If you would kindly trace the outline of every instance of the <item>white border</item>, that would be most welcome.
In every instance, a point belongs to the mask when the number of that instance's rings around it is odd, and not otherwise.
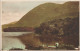
[[[0,0],[0,20],[2,19],[2,1],[9,1],[9,2],[18,1],[19,2],[19,1],[79,1],[80,2],[80,0]],[[1,21],[0,21],[0,51],[2,51],[2,26],[1,26]],[[69,50],[54,50],[54,51],[69,51]],[[53,50],[45,50],[45,51],[53,51]],[[78,51],[78,50],[70,50],[70,51]],[[9,51],[9,50],[3,50],[3,51]],[[43,50],[38,50],[38,51],[43,51]],[[22,51],[26,51],[26,50],[22,50]],[[79,7],[80,7],[80,4],[79,4]],[[80,16],[80,13],[79,13],[79,16]],[[79,27],[79,30],[80,30],[80,27]],[[16,50],[16,51],[19,51],[19,50]],[[13,49],[12,51],[14,51]],[[34,49],[33,51],[35,51]],[[80,36],[80,33],[79,33]],[[79,11],[80,12],[80,10]],[[80,22],[80,20],[79,21]],[[80,41],[80,39],[79,40]],[[80,19],[80,18],[79,18]],[[80,24],[79,24],[80,25]],[[79,37],[80,38],[80,37]],[[80,42],[79,43],[80,43]],[[80,45],[80,44],[79,44]],[[80,47],[80,46],[79,47]],[[27,50],[28,51],[28,50]],[[31,51],[32,51],[32,50]]]
[[[2,31],[1,33],[2,29],[1,22],[0,20],[0,51],[2,50]],[[0,19],[1,21],[2,13],[2,2],[0,0]]]

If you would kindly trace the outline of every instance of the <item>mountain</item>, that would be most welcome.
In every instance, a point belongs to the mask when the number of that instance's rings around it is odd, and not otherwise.
[[[61,18],[59,19],[63,19],[67,17],[73,18],[76,17],[80,16],[79,15],[79,2],[75,1],[76,2],[72,1],[68,1],[70,2],[67,2],[63,4],[47,3],[45,3],[38,6],[34,8],[22,17],[19,21],[14,24],[9,24],[1,26],[4,28],[11,27],[35,27],[40,26],[41,23],[46,22],[52,20],[57,19]]]

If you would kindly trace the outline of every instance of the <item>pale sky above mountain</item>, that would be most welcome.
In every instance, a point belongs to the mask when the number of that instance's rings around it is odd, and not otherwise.
[[[30,10],[39,5],[44,3],[49,2],[60,4],[62,4],[66,2],[67,1],[15,1],[17,2],[13,1],[14,2],[10,1],[5,1],[3,0],[2,5],[2,24],[7,24],[12,22],[17,21],[22,18],[22,16],[29,12]]]

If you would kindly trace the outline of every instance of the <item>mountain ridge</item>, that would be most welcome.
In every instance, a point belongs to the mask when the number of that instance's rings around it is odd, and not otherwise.
[[[3,28],[10,27],[36,27],[40,25],[41,23],[55,19],[59,19],[59,18],[63,19],[67,17],[71,17],[72,18],[80,16],[79,15],[79,2],[73,2],[69,1],[71,2],[67,2],[63,4],[47,3],[45,3],[38,6],[34,8],[22,17],[18,22],[14,24],[10,24],[9,26],[9,24],[5,25],[3,25]]]

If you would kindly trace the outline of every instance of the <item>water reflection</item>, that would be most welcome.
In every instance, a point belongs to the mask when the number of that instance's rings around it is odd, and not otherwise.
[[[18,36],[24,34],[26,34],[26,32],[21,32],[23,33],[17,32],[3,32],[2,41],[2,46],[3,50],[8,50],[14,48],[16,48],[25,49],[25,45],[17,38],[15,37],[11,37],[12,36]],[[9,36],[9,37],[5,37],[8,36]]]

